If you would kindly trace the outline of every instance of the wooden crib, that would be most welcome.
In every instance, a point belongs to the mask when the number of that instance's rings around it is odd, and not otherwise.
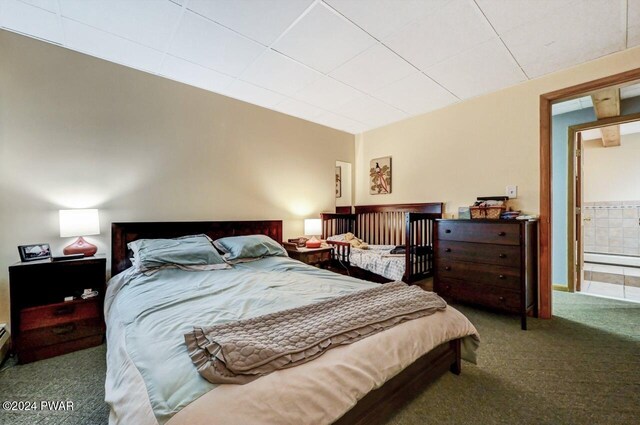
[[[353,233],[359,238],[371,245],[388,245],[403,246],[405,250],[405,269],[402,280],[409,283],[431,276],[433,271],[433,221],[442,217],[444,203],[420,203],[418,204],[400,204],[355,206],[355,213],[321,213],[323,235],[323,239],[332,236],[349,232]],[[333,264],[338,272],[343,266],[353,276],[377,282],[387,282],[391,280],[350,264],[351,246],[348,242],[327,241],[334,248],[332,256]]]

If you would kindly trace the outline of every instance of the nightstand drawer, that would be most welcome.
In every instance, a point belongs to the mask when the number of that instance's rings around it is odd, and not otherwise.
[[[323,262],[328,261],[331,259],[331,255],[330,251],[325,251],[321,252],[313,253],[308,253],[307,255],[306,262],[309,264],[317,264]]]
[[[20,331],[27,331],[41,328],[54,326],[66,323],[85,319],[100,318],[100,304],[97,298],[87,300],[79,300],[23,309],[20,313]]]
[[[484,244],[442,240],[439,244],[437,257],[444,260],[468,261],[506,266],[519,268],[521,263],[520,259],[521,254],[519,246],[491,244]]]
[[[46,327],[41,327],[37,329],[21,332],[19,335],[19,348],[21,351],[39,347],[48,346],[62,343],[95,335],[101,335],[104,330],[104,326],[103,321],[99,318],[90,319],[64,323],[58,325]]]

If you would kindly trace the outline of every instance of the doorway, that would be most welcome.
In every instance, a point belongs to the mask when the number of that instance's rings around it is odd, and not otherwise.
[[[569,278],[570,289],[584,294],[640,302],[640,113],[621,117],[616,117],[605,124],[602,120],[570,127],[569,132],[570,150],[573,154],[573,191],[573,208],[569,209],[574,217],[571,235],[574,256]],[[609,131],[615,132],[616,136],[607,138]]]

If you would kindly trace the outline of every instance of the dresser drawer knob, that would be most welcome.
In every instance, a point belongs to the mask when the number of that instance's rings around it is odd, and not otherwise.
[[[445,233],[451,233],[451,230],[449,229],[445,229]]]
[[[507,234],[504,232],[500,232],[499,231],[498,236],[504,236]]]
[[[501,274],[499,275],[499,279],[505,279],[505,276]]]
[[[446,248],[445,251],[446,252],[451,252],[451,249],[450,248]]]
[[[505,298],[502,296],[500,296],[499,299],[502,303],[503,302],[505,301]]]
[[[499,254],[499,258],[506,258],[506,254]]]
[[[449,266],[445,266],[445,270],[449,271],[450,269],[451,271],[451,267]]]

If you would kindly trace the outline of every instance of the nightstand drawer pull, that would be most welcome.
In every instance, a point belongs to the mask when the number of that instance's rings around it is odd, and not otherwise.
[[[499,258],[506,258],[506,254],[501,253],[500,255],[499,253]]]
[[[55,327],[54,326],[51,330],[54,334],[58,335],[62,335],[67,334],[72,332],[76,329],[75,324],[72,323],[67,325]]]
[[[451,233],[451,230],[449,229],[445,229],[445,233]]]
[[[449,266],[445,266],[445,270],[450,271],[451,269],[451,267]]]
[[[54,316],[58,316],[69,315],[75,312],[75,307],[73,306],[67,306],[56,309],[53,313]]]
[[[500,232],[499,231],[498,236],[506,236],[506,233],[504,232]]]
[[[506,278],[505,275],[500,274],[499,277],[499,279],[505,279]]]
[[[445,252],[451,252],[451,248],[447,248],[446,247]]]

